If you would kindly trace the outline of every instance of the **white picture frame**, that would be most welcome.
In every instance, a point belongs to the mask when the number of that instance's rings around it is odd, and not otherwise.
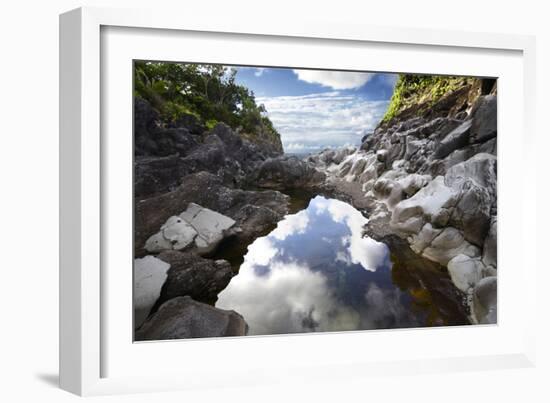
[[[383,373],[394,374],[533,366],[534,358],[535,283],[527,279],[536,277],[535,246],[527,235],[535,232],[536,210],[527,206],[527,192],[513,193],[507,189],[508,177],[533,192],[536,187],[536,173],[525,178],[514,172],[512,164],[530,159],[534,154],[533,114],[535,85],[534,38],[526,36],[375,27],[337,23],[305,22],[301,24],[266,23],[238,18],[189,17],[167,11],[82,8],[60,15],[60,386],[79,395],[126,393],[235,385],[245,386],[266,383],[293,383],[297,380],[341,380]],[[132,285],[125,270],[113,271],[113,261],[130,267],[131,214],[125,213],[131,176],[131,137],[109,135],[116,129],[128,134],[131,112],[131,72],[126,63],[133,58],[300,67],[327,67],[372,70],[499,76],[499,324],[492,326],[335,333],[318,335],[273,336],[146,343],[132,343],[129,305]],[[382,56],[366,64],[355,55],[377,54]],[[172,54],[174,44],[188,40],[187,57],[184,49]],[[201,362],[215,356],[223,358],[219,366]],[[122,247],[116,251],[108,241],[120,236]],[[515,265],[521,274],[512,280],[507,268]],[[515,289],[522,301],[512,304],[508,302]],[[223,51],[220,43],[231,44],[231,54]],[[340,56],[327,61],[326,49]],[[514,162],[505,157],[513,148],[516,154]],[[286,56],[274,58],[284,47]],[[507,218],[507,210],[515,211],[515,217]],[[406,341],[414,350],[399,347]],[[138,51],[135,36],[141,35]],[[143,368],[136,368],[136,361],[144,363]],[[113,153],[120,157],[114,166]],[[275,52],[261,51],[267,47]]]

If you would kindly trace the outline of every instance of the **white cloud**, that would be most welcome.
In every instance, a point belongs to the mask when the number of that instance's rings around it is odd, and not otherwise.
[[[272,259],[277,255],[278,249],[274,247],[272,243],[268,237],[262,237],[257,239],[248,247],[248,251],[245,257],[245,261],[250,265],[256,265],[265,266],[269,264]]]
[[[316,214],[327,212],[331,215],[332,220],[336,222],[346,223],[351,232],[350,236],[343,239],[344,244],[347,248],[348,257],[341,252],[341,250],[336,259],[347,263],[360,264],[365,270],[375,272],[380,266],[390,264],[388,257],[387,246],[368,237],[363,237],[363,229],[368,220],[357,210],[347,203],[333,199],[327,199],[320,197],[316,197],[312,203],[312,207],[316,209]]]
[[[359,145],[361,137],[367,132],[373,130],[381,119],[388,105],[388,101],[368,101],[357,95],[351,94],[344,94],[334,91],[324,93],[296,96],[260,97],[256,100],[265,105],[269,117],[281,135],[284,149],[288,152],[308,152],[319,151],[327,147],[341,147],[345,145]]]
[[[269,234],[278,240],[281,241],[285,240],[289,235],[304,233],[309,223],[309,218],[307,210],[303,210],[293,215],[287,215],[284,220],[280,221],[275,229]]]
[[[334,249],[335,257],[329,257],[348,266],[361,264],[366,271],[389,270],[387,246],[362,236],[362,230],[366,220],[361,213],[350,205],[340,201],[317,196],[310,203],[307,209],[297,214],[286,216],[267,237],[257,239],[250,246],[238,273],[218,296],[216,307],[234,310],[242,314],[249,326],[249,334],[270,334],[314,331],[337,331],[380,327],[380,320],[391,320],[399,306],[399,299],[392,294],[386,294],[378,288],[365,290],[365,306],[350,305],[341,298],[339,281],[330,274],[335,267],[329,259],[319,264],[319,248],[311,247],[316,241],[309,242],[308,231],[319,231],[319,226],[330,227],[325,219],[329,218],[338,223],[334,237],[321,236],[322,250]],[[349,232],[340,240],[342,223],[349,228]],[[297,254],[296,243],[307,241]],[[289,235],[303,234],[302,238],[287,239]],[[332,268],[327,273],[318,267]],[[338,270],[347,271],[346,266]],[[306,255],[300,255],[305,248]],[[303,256],[312,257],[311,261]],[[316,255],[307,255],[313,251]],[[369,312],[374,308],[378,312]]]
[[[309,70],[300,70],[294,69],[293,71],[297,76],[301,80],[309,83],[318,84],[337,90],[352,89],[356,89],[361,87],[369,81],[375,74],[369,73],[348,72],[340,71],[331,71]]]
[[[263,75],[265,71],[265,68],[255,68],[254,76],[259,77]]]
[[[313,272],[306,266],[293,263],[276,262],[272,264],[268,273],[264,275],[258,275],[252,266],[248,266],[246,262],[241,267],[238,275],[233,278],[227,288],[219,294],[216,306],[223,309],[232,309],[243,315],[249,326],[249,334],[265,334],[292,333],[310,331],[314,329],[318,331],[353,330],[358,328],[360,321],[360,316],[355,310],[340,303],[328,285],[325,276],[318,272]]]

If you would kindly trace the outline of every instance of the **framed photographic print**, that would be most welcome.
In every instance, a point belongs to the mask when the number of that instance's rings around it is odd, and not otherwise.
[[[82,395],[222,386],[234,381],[243,386],[270,382],[272,373],[287,383],[298,373],[315,380],[381,373],[530,366],[532,351],[530,313],[534,287],[527,279],[535,268],[526,235],[535,213],[525,208],[514,184],[533,186],[534,177],[522,177],[508,157],[511,150],[525,162],[531,154],[530,104],[534,86],[532,38],[515,36],[311,24],[281,26],[202,19],[181,20],[166,13],[81,8],[61,16],[61,211],[60,380],[63,388]]]

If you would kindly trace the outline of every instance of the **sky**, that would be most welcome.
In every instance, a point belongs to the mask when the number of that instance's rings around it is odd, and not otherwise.
[[[358,146],[363,135],[373,130],[384,114],[389,103],[397,77],[397,74],[334,71],[322,70],[302,70],[286,68],[271,68],[237,67],[236,81],[254,92],[258,104],[264,104],[267,110],[267,114],[280,134],[285,153],[308,153],[317,152],[329,147]]]

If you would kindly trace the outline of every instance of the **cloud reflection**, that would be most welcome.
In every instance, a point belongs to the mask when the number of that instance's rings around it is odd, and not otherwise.
[[[385,314],[370,312],[369,305],[376,310],[386,310],[391,315],[399,315],[398,309],[388,309],[379,299],[381,288],[373,289],[369,284],[389,277],[391,266],[388,249],[385,245],[362,235],[363,227],[367,220],[362,214],[347,203],[318,196],[310,202],[307,209],[293,215],[286,216],[268,236],[257,239],[250,245],[238,275],[233,278],[227,288],[219,294],[216,306],[225,309],[232,309],[243,315],[250,327],[249,334],[269,334],[317,331],[334,331],[375,328]]]

